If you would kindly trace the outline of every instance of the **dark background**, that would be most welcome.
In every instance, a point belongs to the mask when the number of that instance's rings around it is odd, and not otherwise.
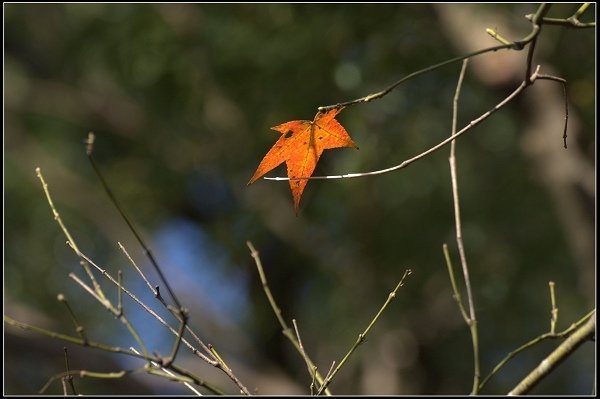
[[[454,302],[441,247],[448,242],[459,277],[447,147],[403,170],[375,177],[309,182],[296,217],[287,182],[259,181],[247,188],[246,183],[278,135],[268,128],[289,120],[313,118],[317,107],[368,95],[417,70],[467,52],[498,44],[483,30],[490,26],[512,40],[526,36],[531,24],[522,16],[536,11],[533,5],[473,5],[167,4],[4,4],[4,98],[4,313],[19,320],[74,335],[71,321],[55,295],[64,292],[93,339],[124,347],[133,344],[124,327],[67,276],[71,272],[84,276],[51,213],[34,170],[41,167],[59,211],[82,251],[112,273],[125,270],[125,284],[158,309],[118,248],[119,240],[145,270],[151,270],[138,245],[103,191],[85,156],[83,140],[91,129],[97,136],[95,157],[117,197],[147,241],[191,316],[190,323],[205,341],[214,345],[249,389],[265,394],[309,394],[310,377],[302,360],[285,339],[262,290],[245,240],[251,240],[260,252],[270,285],[287,321],[297,319],[305,347],[323,374],[345,353],[382,304],[407,267],[414,273],[330,388],[337,394],[467,394],[472,386],[472,353],[469,333]],[[561,85],[541,80],[524,95],[457,141],[457,154],[464,236],[479,322],[481,363],[483,376],[510,351],[550,328],[549,280],[556,281],[560,331],[592,309],[595,302],[594,234],[595,84],[594,31],[547,27],[541,33],[534,64],[569,81],[570,147],[562,150],[563,108],[550,106],[563,101]],[[341,149],[325,152],[314,174],[363,172],[390,167],[427,149],[450,134],[452,103],[460,62],[413,79],[378,101],[348,108],[338,117],[361,150]],[[54,374],[64,371],[63,343],[5,326],[4,393],[33,394]],[[474,59],[464,81],[459,120],[460,128],[495,105],[517,86],[525,73],[526,52],[503,51]],[[533,391],[538,394],[589,394],[594,386],[594,349],[589,342]],[[175,383],[135,374],[122,380],[75,380],[82,394],[189,393]],[[504,395],[559,343],[550,341],[517,356],[482,392]],[[71,347],[70,368],[109,371],[142,366],[121,356]],[[124,309],[151,348],[166,355],[172,340],[154,320],[148,318],[129,300]],[[231,382],[182,350],[181,365],[235,394]],[[566,18],[578,7],[568,4],[552,6],[549,16]],[[555,117],[539,137],[539,121]],[[61,394],[59,381],[47,393]],[[268,175],[285,176],[284,166]],[[114,288],[107,284],[106,292],[117,297]],[[582,19],[591,21],[592,9]]]

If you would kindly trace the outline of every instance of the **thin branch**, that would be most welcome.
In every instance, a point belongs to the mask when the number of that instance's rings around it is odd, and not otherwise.
[[[183,329],[186,328],[191,331],[186,322],[181,323],[179,331],[176,331],[171,327],[146,305],[138,299],[105,271],[99,267],[81,252],[60,217],[55,207],[49,192],[48,187],[41,173],[40,168],[36,168],[36,172],[41,182],[49,204],[57,221],[67,238],[67,242],[81,259],[80,263],[87,273],[95,288],[93,290],[74,275],[70,276],[101,303],[109,309],[125,324],[139,344],[141,349],[146,352],[145,348],[139,337],[133,328],[119,311],[112,306],[110,302],[105,296],[101,288],[90,269],[88,263],[93,265],[105,276],[112,282],[125,292],[171,331],[177,338],[171,356],[165,359],[153,359],[149,357],[147,359],[161,363],[165,366],[169,366],[174,361],[174,355],[177,351],[180,343],[184,341],[187,346],[197,355],[210,364],[222,370],[240,388],[240,392],[249,396],[249,391],[233,373],[231,369],[224,363],[216,360],[212,360],[208,358],[183,339]],[[91,155],[92,146],[94,139],[93,133],[88,138],[87,145],[88,155]],[[172,310],[174,309],[167,307],[181,322],[182,313],[181,309]],[[195,339],[210,353],[205,344],[192,332]],[[63,339],[68,336],[59,336],[53,335],[50,331],[51,336],[61,337]],[[41,328],[38,332],[45,331]],[[80,341],[75,343],[81,345]],[[184,320],[188,317],[184,315]],[[82,338],[83,342],[87,341]]]
[[[137,371],[137,370],[123,370],[119,372],[108,372],[104,373],[98,372],[92,372],[85,370],[71,370],[67,372],[62,372],[49,378],[42,388],[38,392],[38,394],[43,395],[48,388],[52,385],[52,383],[58,379],[64,380],[65,378],[70,377],[76,375],[82,378],[85,377],[112,379],[121,378],[130,373]]]
[[[39,167],[36,167],[36,174],[41,183],[47,199],[47,201],[51,209],[55,219],[59,225],[64,234],[67,239],[68,244],[74,251],[79,258],[81,253],[75,241],[66,227],[63,222],[55,206],[49,191],[48,185],[45,180],[43,176]],[[86,273],[92,282],[97,295],[104,299],[104,295],[91,270],[84,264],[82,265]]]
[[[314,370],[312,374],[321,387],[324,383],[324,379],[317,370],[317,368],[312,361],[306,354],[301,347],[299,342],[294,335],[294,334],[285,321],[282,316],[282,313],[275,300],[269,288],[260,257],[258,252],[250,241],[247,241],[246,243],[251,253],[251,255],[255,262],[259,275],[263,289],[280,325],[282,328],[282,332],[290,341],[299,353],[300,353],[307,363],[309,370]],[[325,389],[325,394],[329,396],[332,393],[327,389]]]
[[[479,55],[504,49],[514,49],[519,50],[514,43],[508,43],[484,49],[471,53],[453,58],[425,68],[412,73],[402,78],[381,91],[356,99],[331,105],[317,107],[319,112],[325,112],[331,109],[350,106],[361,103],[366,103],[383,97],[388,94],[403,83],[418,76],[450,64]]]
[[[117,286],[118,289],[121,290],[137,303],[147,312],[169,330],[172,334],[176,335],[177,331],[152,309],[126,288],[118,283],[107,271],[99,266],[83,253],[81,253],[81,257],[95,268],[112,283]],[[209,364],[216,367],[217,365],[217,360],[211,360],[199,351],[184,338],[181,340],[193,353]],[[208,347],[204,345],[200,339],[195,336],[196,340],[204,346],[206,353],[210,353]],[[191,329],[187,330],[193,333]]]
[[[164,363],[168,364],[174,361],[181,343],[182,335],[188,320],[187,312],[178,299],[164,275],[161,268],[148,247],[143,240],[117,200],[97,165],[93,156],[93,147],[95,140],[95,136],[93,132],[89,132],[86,142],[86,153],[94,171],[111,201],[122,217],[134,235],[168,291],[177,308],[174,314],[180,322],[179,330],[170,355],[164,359]]]
[[[73,376],[71,375],[69,370],[68,351],[66,347],[63,348],[64,351],[65,359],[65,368],[67,375],[63,379],[64,382],[66,378],[66,380],[71,388],[73,394],[76,396],[78,395],[74,385],[73,378]],[[65,396],[66,394],[66,389],[65,391]]]
[[[75,337],[62,334],[15,320],[10,317],[5,315],[4,322],[15,327],[31,331],[53,338],[74,344],[82,346],[114,353],[119,353],[159,364],[163,360],[157,356],[143,355],[136,351],[125,349]],[[225,392],[198,378],[188,371],[172,364],[163,366],[176,372],[181,375],[189,378],[197,385],[205,387],[215,394],[221,395]],[[82,370],[78,371],[71,370],[70,374],[78,373],[81,377],[110,378],[119,378],[132,371],[125,371],[106,373],[99,373]],[[136,370],[146,370],[144,367]],[[61,377],[65,375],[62,372]]]
[[[453,268],[450,257],[447,244],[443,243],[443,250],[448,270],[452,288],[453,292],[453,297],[457,303],[458,306],[465,323],[469,324],[469,316],[464,306],[461,298],[460,291],[457,286]]]
[[[595,315],[595,308],[578,321],[565,330],[559,333],[546,333],[539,336],[510,352],[503,360],[498,363],[490,373],[484,378],[479,387],[480,391],[494,375],[500,371],[510,360],[520,353],[544,340],[553,339],[561,339],[570,336],[573,332],[577,330],[591,318]]]
[[[456,149],[456,141],[452,140],[451,145],[449,160],[451,176],[452,194],[454,206],[456,233],[456,240],[459,252],[467,296],[467,300],[469,308],[469,317],[465,320],[470,329],[472,340],[474,364],[474,373],[473,384],[471,394],[475,396],[478,392],[480,373],[477,323],[468,267],[462,236],[462,232],[460,212],[460,203],[458,189],[458,183],[456,161],[455,153]],[[464,59],[453,100],[452,135],[456,134],[458,114],[458,102],[465,72],[469,61]]]
[[[567,149],[567,129],[569,113],[568,108],[568,102],[567,87],[566,80],[562,78],[550,75],[542,74],[538,75],[538,79],[550,80],[558,82],[562,84],[563,88],[565,104],[565,120],[563,132],[563,136],[564,148]]]
[[[158,263],[149,248],[145,243],[129,218],[120,205],[98,167],[92,154],[95,140],[95,135],[90,131],[86,143],[86,153],[91,164],[105,191],[118,211],[121,215],[132,232],[164,284],[177,307],[175,308],[165,304],[160,295],[159,287],[157,286],[153,291],[155,295],[165,306],[180,322],[178,329],[175,333],[176,338],[170,355],[163,359],[161,363],[165,366],[170,365],[174,361],[180,346],[184,340],[183,335],[184,331],[192,331],[188,324],[188,319],[187,310],[181,305],[167,281]],[[216,358],[212,361],[194,349],[192,350],[210,364],[222,370],[239,388],[241,393],[245,395],[251,395],[245,386],[227,365],[223,361]],[[199,344],[210,354],[209,347],[199,339],[196,334],[193,334]]]
[[[66,377],[65,377],[61,378],[61,379],[63,391],[63,396],[68,396],[68,392],[67,385]]]
[[[74,273],[70,273],[69,276],[71,278],[81,286],[96,299],[109,311],[117,318],[120,320],[140,347],[143,353],[147,356],[148,352],[143,341],[133,326],[129,321],[122,311],[120,311],[113,306],[111,302],[107,299],[102,300],[95,294],[93,290],[77,277]]]
[[[154,288],[145,275],[132,258],[128,252],[123,245],[119,242],[117,242],[117,243],[119,247],[128,259],[134,268],[144,281],[147,285],[154,296],[158,298],[162,301],[165,306],[166,304],[163,298],[159,295],[158,291]]]
[[[353,173],[341,175],[318,176],[289,178],[287,177],[264,177],[264,179],[277,181],[300,180],[322,180],[333,179],[356,178],[382,174],[387,173],[404,168],[417,161],[438,150],[479,124],[496,112],[502,108],[520,94],[528,85],[525,81],[507,97],[491,109],[472,121],[466,126],[458,132],[418,155],[412,158],[408,159],[397,165],[389,168],[369,172],[359,173]],[[531,78],[531,82],[534,82],[537,77],[539,65]]]
[[[161,370],[165,373],[172,377],[177,377],[174,373],[155,362],[150,362],[151,365],[156,368]],[[198,390],[187,381],[182,381],[184,385],[198,396],[203,396]],[[134,352],[138,353],[136,349],[132,347],[129,348]]]
[[[299,346],[300,352],[302,356],[305,361],[309,374],[311,377],[311,383],[310,388],[312,393],[313,388],[315,379],[316,366],[312,365],[312,362],[306,352],[303,345],[296,320],[297,319],[292,319],[292,324],[293,322],[294,329]]]
[[[548,12],[550,5],[546,4],[542,4],[530,19],[532,23],[532,29],[530,33],[522,39],[512,42],[506,41],[500,45],[487,48],[470,53],[466,55],[459,56],[419,70],[408,75],[402,78],[381,91],[356,99],[331,105],[317,107],[319,112],[324,112],[336,108],[345,107],[361,103],[366,103],[383,97],[392,91],[406,81],[426,73],[450,64],[490,52],[494,52],[499,50],[508,49],[520,51],[529,43],[536,39],[540,31],[539,20]],[[529,79],[530,74],[528,70],[527,79]]]
[[[12,326],[31,331],[53,338],[81,346],[93,348],[105,351],[107,352],[120,353],[128,355],[142,359],[158,361],[160,359],[156,359],[149,356],[145,357],[145,356],[136,354],[128,350],[119,347],[115,347],[89,340],[84,340],[81,338],[67,335],[59,333],[18,321],[6,315],[4,317],[4,322]]]
[[[74,274],[70,272],[69,276],[74,280],[111,312],[124,324],[132,336],[140,346],[145,355],[147,352],[145,346],[138,333],[119,309],[115,309],[108,298],[104,294],[101,287],[96,280],[92,272],[84,261],[84,257],[70,233],[62,221],[55,207],[46,182],[39,167],[36,170],[37,175],[41,182],[49,204],[56,220],[67,238],[67,243],[74,251],[80,259],[80,263],[86,272],[88,276],[94,285],[94,289],[89,287]],[[84,342],[87,338],[83,335]],[[74,315],[71,310],[72,317]]]
[[[590,3],[584,3],[573,15],[565,19],[553,18],[547,18],[545,17],[541,19],[541,23],[545,25],[558,25],[570,28],[577,28],[581,29],[590,28],[595,28],[596,25],[595,22],[584,23],[579,21],[579,17],[589,8]],[[530,20],[534,17],[531,15],[527,15],[524,17]]]
[[[570,28],[587,29],[596,27],[596,22],[583,23],[578,20],[569,18],[565,19],[551,18],[543,18],[542,23],[545,25],[558,25]]]
[[[119,314],[122,314],[123,312],[122,297],[122,290],[120,289],[117,290],[118,294],[118,302],[117,309]],[[118,273],[118,285],[121,286],[123,285],[122,278],[123,278],[122,273],[122,272],[119,268]]]
[[[522,395],[527,393],[564,360],[572,354],[582,344],[594,336],[596,325],[596,315],[594,314],[583,326],[576,331],[570,336],[557,348],[547,357],[526,377],[514,388],[507,395]]]
[[[103,188],[113,204],[132,232],[148,258],[160,277],[177,307],[181,308],[182,307],[176,296],[170,286],[161,269],[149,248],[146,244],[121,206],[109,186],[95,161],[93,154],[93,145],[95,141],[95,136],[93,132],[89,132],[86,142],[86,153],[95,173],[100,181]]]
[[[57,296],[57,300],[65,305],[70,316],[75,326],[75,329],[77,333],[82,339],[87,340],[87,335],[86,337],[85,329],[81,323],[79,321],[71,307],[68,302],[64,294],[60,293]]]
[[[80,252],[75,242],[71,236],[68,230],[64,224],[58,212],[55,207],[51,196],[49,192],[48,185],[45,181],[41,172],[41,170],[38,166],[35,170],[37,176],[41,182],[44,191],[46,195],[47,201],[49,204],[53,213],[55,219],[59,225],[65,235],[72,246],[78,256]]]
[[[143,272],[132,258],[123,245],[119,242],[118,244],[120,248],[126,256],[134,268],[145,282],[149,289],[165,308],[168,306],[160,294],[157,286],[156,290],[151,284]],[[163,320],[146,305],[124,289],[124,291],[143,307],[158,320],[170,330],[173,334],[177,334],[177,331],[175,330]],[[213,366],[218,367],[219,359],[210,360],[203,354],[202,354],[195,348],[184,338],[182,338],[182,342],[191,349],[193,353],[198,355],[205,361]],[[189,325],[186,325],[186,329],[207,354],[213,355],[207,344],[203,342],[191,328]],[[110,280],[110,276],[108,276]]]
[[[538,36],[541,31],[541,26],[540,22],[545,16],[549,11],[552,5],[545,3],[541,3],[536,12],[533,16],[531,20],[532,25],[531,42],[530,46],[528,50],[526,65],[525,80],[528,84],[532,84],[531,75],[533,56]]]
[[[452,139],[449,160],[450,165],[452,189],[454,207],[456,231],[456,239],[463,271],[467,293],[467,299],[469,306],[469,320],[475,320],[475,313],[467,263],[462,236],[462,232],[460,212],[460,204],[458,190],[458,185],[456,161],[455,153],[456,149],[456,141]],[[458,108],[458,100],[460,96],[460,92],[464,76],[468,62],[468,60],[465,60],[462,67],[453,102],[452,135],[456,135]]]
[[[551,302],[551,311],[550,332],[551,334],[555,334],[556,330],[556,325],[558,321],[558,308],[556,304],[555,285],[554,281],[550,281],[549,283]]]
[[[386,309],[389,304],[396,296],[397,292],[403,285],[405,279],[413,272],[409,269],[407,269],[393,291],[389,293],[388,297],[383,305],[364,331],[358,335],[357,339],[351,348],[333,371],[328,373],[323,384],[321,386],[317,392],[319,396],[329,385],[346,362],[358,347],[365,341],[366,337],[372,328]]]

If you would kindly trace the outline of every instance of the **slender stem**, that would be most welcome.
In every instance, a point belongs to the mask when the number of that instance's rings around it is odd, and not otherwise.
[[[283,318],[282,313],[273,296],[269,287],[258,252],[250,241],[247,241],[246,243],[251,253],[251,255],[255,262],[259,275],[263,289],[280,325],[283,329],[282,332],[288,339],[302,356],[307,364],[309,370],[314,370],[314,372],[310,372],[311,376],[315,378],[321,387],[324,385],[324,379],[318,371],[313,362],[304,351],[296,337]],[[325,394],[330,397],[331,394],[330,389],[325,388]]]
[[[311,361],[306,352],[303,345],[299,331],[296,319],[292,319],[292,321],[297,341],[298,341],[300,351],[302,356],[306,363],[309,374],[311,377],[311,387],[314,386],[315,375],[316,367],[311,366]]]
[[[551,302],[551,312],[550,333],[554,334],[556,329],[556,325],[558,320],[558,308],[556,304],[555,285],[554,281],[550,281],[549,283]]]
[[[590,3],[583,3],[573,15],[565,19],[555,18],[549,18],[545,17],[541,18],[541,24],[548,25],[556,25],[565,26],[571,28],[595,28],[596,25],[595,22],[584,23],[579,21],[579,17],[589,8]],[[534,19],[532,14],[524,16],[530,20]]]
[[[22,329],[31,331],[53,338],[58,339],[78,345],[103,350],[109,352],[126,354],[132,356],[142,359],[148,359],[156,361],[159,359],[154,359],[149,356],[139,355],[125,349],[104,344],[93,341],[58,333],[42,328],[18,321],[10,317],[5,315],[4,318],[5,323]]]
[[[381,91],[356,99],[332,105],[318,107],[318,112],[324,112],[336,108],[345,107],[361,103],[366,103],[383,97],[392,91],[406,81],[444,66],[469,58],[479,55],[504,49],[517,49],[514,43],[509,43],[480,50],[469,54],[456,57],[439,63],[422,69],[412,73],[402,78]]]
[[[65,361],[65,369],[67,374],[65,377],[68,383],[71,388],[73,394],[76,396],[78,395],[74,385],[73,376],[71,375],[69,370],[70,370],[68,358],[68,351],[66,347],[64,347]]]
[[[64,294],[61,293],[57,295],[57,300],[65,305],[73,323],[74,323],[75,329],[77,333],[82,339],[87,340],[87,335],[86,337],[85,329],[78,319],[66,298]]]
[[[77,255],[81,254],[74,240],[71,236],[68,230],[64,224],[54,204],[48,188],[48,184],[46,183],[44,178],[39,167],[36,167],[36,174],[39,179],[40,180],[48,202],[50,206],[54,216],[54,218],[57,222],[65,235],[68,241],[76,253]]]
[[[202,348],[206,353],[211,355],[214,360],[210,359],[195,348],[184,338],[182,338],[182,342],[195,354],[202,358],[206,362],[215,367],[219,367],[241,388],[243,385],[232,372],[231,369],[223,368],[219,366],[219,359],[215,358],[211,350],[207,344],[202,341],[189,325],[186,325],[186,330]],[[160,301],[163,306],[167,307],[166,303],[160,295],[159,291],[152,286],[143,272],[136,263],[122,244],[118,243],[119,247],[124,253],[134,268],[144,281],[155,297]],[[174,334],[178,332],[169,325],[146,305],[126,290],[124,288],[124,291],[143,307]],[[111,279],[109,275],[106,276]]]
[[[578,321],[562,332],[553,334],[551,333],[545,333],[535,338],[516,349],[507,354],[503,360],[499,362],[489,374],[484,378],[479,387],[480,392],[490,379],[497,373],[513,358],[520,353],[542,341],[550,339],[561,339],[568,336],[578,329],[584,324],[593,316],[595,315],[595,308]]]
[[[567,130],[569,115],[567,88],[566,80],[562,78],[550,75],[538,74],[538,79],[550,80],[558,82],[562,84],[565,103],[565,119],[563,131],[563,138],[564,148],[567,149]]]
[[[443,250],[448,270],[452,288],[453,292],[453,297],[457,303],[458,306],[465,323],[469,324],[469,316],[462,302],[460,291],[457,285],[451,260],[449,253],[447,244],[443,243]]]
[[[122,314],[123,312],[122,297],[122,290],[120,289],[118,289],[118,302],[117,309],[119,314]],[[121,270],[118,270],[118,285],[121,286],[123,285],[122,278],[123,278]]]
[[[95,141],[95,135],[90,131],[86,143],[86,153],[94,171],[101,183],[103,188],[113,204],[132,232],[148,258],[166,287],[171,297],[178,308],[182,307],[176,296],[170,286],[161,269],[150,250],[121,206],[109,186],[95,161],[93,154],[93,144]]]
[[[409,269],[407,269],[393,291],[389,293],[385,302],[364,331],[358,335],[357,340],[332,372],[328,373],[327,377],[317,392],[319,396],[329,385],[346,362],[358,347],[361,344],[365,341],[366,337],[372,328],[386,309],[389,304],[396,296],[397,292],[403,285],[405,279],[413,272]]]
[[[151,365],[156,368],[159,369],[171,377],[179,377],[174,374],[174,373],[155,362],[150,362]],[[179,381],[184,383],[184,385],[198,396],[203,396],[189,381],[185,381]],[[137,352],[134,347],[130,347],[130,350]]]
[[[589,7],[590,5],[590,3],[583,3],[579,8],[573,15],[572,18],[578,19]]]
[[[119,247],[126,256],[134,268],[144,281],[154,295],[158,297],[157,293],[156,291],[147,278],[140,268],[137,265],[123,245],[119,242],[117,243]],[[166,304],[163,299],[163,304],[166,305]],[[162,300],[162,297],[159,298]]]
[[[183,333],[188,320],[187,312],[182,306],[163,273],[161,268],[148,247],[145,243],[129,218],[120,205],[97,165],[93,156],[93,147],[95,140],[95,135],[90,131],[86,143],[86,153],[94,171],[111,201],[134,235],[159,276],[161,280],[167,289],[173,301],[176,305],[177,309],[174,313],[175,317],[179,320],[180,324],[179,331],[174,342],[171,353],[163,362],[168,364],[174,361],[180,347]]]
[[[524,91],[528,84],[524,81],[507,97],[491,109],[472,121],[466,126],[455,134],[451,136],[425,151],[414,157],[406,160],[395,166],[384,169],[368,172],[339,175],[318,176],[289,178],[287,177],[263,177],[267,180],[283,181],[294,180],[322,180],[333,179],[356,178],[382,174],[387,173],[404,168],[438,150],[462,135],[488,118],[507,104]],[[536,79],[539,69],[539,65],[531,78],[532,83]]]
[[[170,326],[166,321],[147,305],[125,287],[121,285],[107,272],[99,266],[83,253],[82,252],[82,257],[105,276],[110,282],[116,285],[119,290],[121,290],[142,307],[146,311],[170,331],[173,335],[177,335],[177,330]],[[217,361],[210,359],[200,352],[183,337],[182,341],[192,352],[204,360],[204,361],[213,366],[217,366]],[[188,330],[207,353],[211,353],[206,345],[198,338],[188,325]]]
[[[123,323],[123,324],[140,347],[143,353],[146,357],[148,353],[143,341],[133,326],[128,320],[124,313],[113,306],[111,302],[107,299],[103,300],[96,295],[93,290],[77,277],[73,272],[68,275],[85,290],[96,299],[110,312]]]
[[[452,192],[454,206],[456,235],[456,240],[459,252],[466,290],[469,309],[469,317],[465,320],[470,329],[472,340],[474,364],[474,373],[473,384],[471,394],[475,396],[478,392],[480,373],[480,369],[478,340],[477,323],[468,266],[462,236],[462,232],[460,210],[460,203],[458,189],[458,184],[456,160],[456,142],[454,139],[451,143],[450,155],[449,160],[451,176]],[[453,100],[452,135],[456,134],[458,114],[458,102],[465,72],[469,61],[464,59]]]
[[[533,56],[538,36],[541,31],[541,27],[540,22],[550,9],[551,5],[545,3],[541,3],[531,20],[533,29],[531,35],[531,43],[528,51],[526,65],[525,80],[528,84],[532,84],[531,75]]]
[[[596,328],[596,318],[594,313],[583,326],[576,331],[562,343],[533,370],[514,388],[509,393],[509,395],[522,395],[527,393],[564,360],[572,354],[582,344],[594,336]]]
[[[324,112],[336,108],[345,107],[356,104],[369,102],[376,99],[382,98],[403,83],[408,80],[450,64],[487,53],[505,49],[510,49],[519,51],[538,36],[540,29],[539,22],[548,11],[551,6],[547,4],[541,4],[535,14],[531,17],[532,25],[532,31],[523,39],[512,42],[507,41],[500,45],[487,48],[470,53],[466,55],[459,56],[419,70],[408,75],[395,82],[386,88],[378,92],[356,99],[331,105],[317,107],[319,112]],[[529,79],[530,74],[528,69],[527,79]]]
[[[565,26],[569,28],[585,29],[594,28],[596,27],[596,23],[594,22],[583,23],[576,19],[572,18],[563,19],[553,18],[543,18],[542,23],[545,25],[554,25]]]

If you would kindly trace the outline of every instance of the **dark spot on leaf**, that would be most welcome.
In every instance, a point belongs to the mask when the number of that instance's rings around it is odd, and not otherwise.
[[[324,137],[320,136],[319,139],[322,139]]]
[[[292,137],[293,133],[290,129],[289,131],[288,131],[284,134],[284,138],[288,138]]]

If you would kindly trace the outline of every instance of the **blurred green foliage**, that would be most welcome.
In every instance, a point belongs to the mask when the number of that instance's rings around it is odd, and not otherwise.
[[[297,318],[305,346],[323,372],[350,347],[407,268],[414,273],[365,343],[331,387],[334,393],[465,394],[471,389],[472,369],[470,336],[453,301],[441,247],[448,242],[458,268],[447,154],[445,149],[401,171],[371,178],[309,182],[298,218],[294,215],[288,183],[260,181],[246,188],[247,181],[277,135],[268,128],[292,119],[313,119],[316,108],[373,93],[411,72],[460,54],[450,43],[434,7],[417,4],[5,4],[4,266],[5,314],[13,316],[24,306],[48,316],[59,331],[72,333],[66,312],[54,298],[59,291],[71,297],[90,334],[117,345],[125,345],[123,329],[66,277],[69,271],[81,272],[52,216],[33,170],[41,166],[62,217],[84,252],[111,270],[126,269],[126,285],[136,279],[115,244],[121,240],[141,265],[148,262],[103,192],[85,157],[83,141],[90,129],[97,134],[95,156],[120,201],[141,230],[191,312],[193,326],[241,369],[240,379],[261,393],[306,393],[310,380],[300,357],[285,340],[260,287],[245,241],[250,239],[260,251],[272,289],[287,320]],[[458,141],[458,163],[464,236],[479,317],[481,357],[484,375],[509,351],[548,329],[550,311],[547,281],[556,280],[562,328],[584,315],[593,303],[593,292],[582,292],[575,258],[548,192],[534,176],[518,142],[527,124],[526,109],[513,104]],[[439,142],[449,134],[453,94],[460,67],[458,63],[412,80],[382,99],[345,110],[339,117],[361,150],[333,150],[324,154],[315,174],[335,174],[373,170],[393,166]],[[552,27],[540,39],[541,62],[572,83],[571,112],[581,117],[580,147],[595,157],[593,32]],[[62,342],[46,340],[46,348],[56,354],[37,358],[28,344],[5,356],[5,394],[31,394],[63,367]],[[541,394],[588,394],[593,387],[593,353],[585,346],[533,392]],[[173,221],[184,221],[204,235],[185,242],[217,262],[199,261],[197,255],[180,259],[188,269],[175,269],[165,247],[156,243]],[[486,86],[467,72],[461,103],[461,126],[493,106],[513,88]],[[542,346],[517,358],[484,392],[503,395],[554,346]],[[109,381],[84,384],[83,393],[179,392],[173,383],[129,390]],[[533,5],[461,5],[492,9],[526,33],[529,23],[521,16],[535,11]],[[274,369],[292,382],[295,390],[274,392],[256,376],[270,376]],[[575,8],[565,4],[552,9],[557,16],[569,16]],[[560,143],[560,126],[547,139]],[[196,363],[185,366],[201,374],[204,369]],[[84,362],[72,367],[94,369],[93,364]],[[226,380],[222,385],[232,392],[236,389]],[[229,308],[220,307],[225,299],[233,303]],[[188,268],[200,268],[196,278]],[[283,168],[270,175],[285,175]]]

